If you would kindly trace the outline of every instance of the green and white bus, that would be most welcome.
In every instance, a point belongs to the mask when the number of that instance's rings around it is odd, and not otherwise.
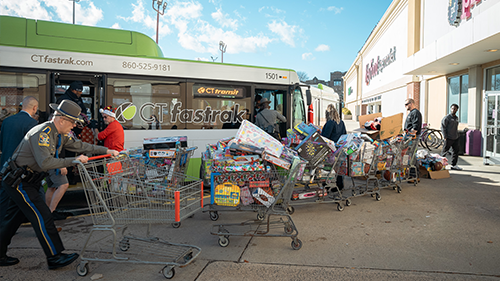
[[[271,108],[281,112],[289,121],[280,125],[280,131],[283,136],[286,130],[301,122],[306,122],[306,110],[313,99],[306,86],[300,86],[295,70],[165,58],[157,44],[149,37],[139,32],[83,26],[6,16],[0,16],[0,103],[1,109],[0,120],[17,112],[24,95],[34,96],[40,100],[40,122],[46,121],[50,112],[48,105],[66,90],[72,81],[82,81],[84,85],[83,99],[88,109],[87,116],[102,122],[98,109],[110,105],[120,110],[117,118],[125,129],[125,148],[141,147],[144,138],[176,136],[188,136],[188,146],[199,147],[191,162],[188,174],[199,175],[200,154],[208,143],[214,143],[221,138],[233,136],[237,133],[233,125],[248,117],[247,112],[254,113],[254,97],[258,94],[271,100]]]

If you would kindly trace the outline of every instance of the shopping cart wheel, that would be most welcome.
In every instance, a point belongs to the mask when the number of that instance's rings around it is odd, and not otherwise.
[[[347,206],[351,206],[352,203],[350,199],[346,199],[345,204]]]
[[[223,236],[219,236],[218,244],[222,247],[227,247],[229,244],[229,239]]]
[[[352,196],[356,196],[356,191],[354,190],[352,190]]]
[[[177,228],[179,228],[181,226],[181,222],[174,222],[173,224],[172,222],[172,227]]]
[[[78,275],[84,277],[82,276],[86,276],[88,272],[88,263],[84,262],[82,262],[77,266],[76,270]]]
[[[292,249],[297,250],[301,249],[302,245],[302,241],[300,239],[296,238],[293,241],[292,239],[291,245]]]
[[[375,197],[376,201],[380,201],[381,199],[381,197],[379,193],[375,193]]]
[[[119,243],[119,249],[122,251],[127,251],[129,249],[130,245],[129,240],[125,238],[123,238]]]
[[[402,192],[402,190],[400,186],[397,186],[397,192],[400,193]]]
[[[173,266],[165,266],[162,271],[163,274],[165,278],[170,279],[172,279],[175,275],[175,270]]]
[[[217,221],[219,218],[218,212],[216,211],[211,211],[210,213],[209,211],[210,217],[210,219],[213,221]]]
[[[292,206],[288,206],[286,210],[289,215],[292,215],[294,212],[294,207]]]
[[[188,253],[188,254],[184,256],[184,260],[186,263],[190,261],[193,257],[193,253],[192,252]]]
[[[265,215],[261,213],[258,213],[257,215],[257,219],[261,221],[264,220]]]
[[[291,225],[287,223],[284,228],[285,235],[286,234],[291,234],[293,233],[293,229]]]
[[[338,203],[337,206],[337,210],[339,211],[343,211],[344,210],[344,206],[343,208],[342,204]]]

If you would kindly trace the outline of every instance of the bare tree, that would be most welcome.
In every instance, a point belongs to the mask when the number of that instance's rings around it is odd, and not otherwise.
[[[305,82],[305,81],[309,80],[309,78],[306,72],[302,71],[297,71],[297,73],[298,77],[301,82]]]

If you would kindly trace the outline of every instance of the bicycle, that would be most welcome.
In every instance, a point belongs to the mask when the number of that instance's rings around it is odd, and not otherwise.
[[[432,150],[430,149],[438,149],[442,144],[443,146],[444,140],[441,131],[437,129],[434,129],[430,128],[430,124],[423,124],[422,129],[421,135],[419,141],[421,146],[425,148],[430,151]]]

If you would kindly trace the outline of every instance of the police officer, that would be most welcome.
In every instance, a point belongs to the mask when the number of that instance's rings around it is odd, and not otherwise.
[[[4,189],[11,198],[7,213],[0,227],[0,266],[10,266],[18,263],[19,259],[6,256],[8,246],[12,238],[22,222],[23,214],[29,220],[46,255],[49,269],[56,269],[70,264],[79,257],[77,253],[69,254],[62,253],[64,247],[54,223],[53,217],[48,207],[38,191],[42,179],[46,171],[70,166],[75,159],[83,163],[88,162],[88,157],[83,155],[73,158],[57,158],[63,148],[75,152],[97,154],[110,154],[117,156],[118,152],[104,147],[88,144],[72,138],[68,133],[75,127],[77,122],[82,122],[80,115],[80,107],[72,101],[64,100],[58,106],[54,103],[49,106],[56,111],[52,120],[36,126],[28,132],[14,153],[10,161],[14,164],[9,173],[5,173],[2,184]],[[22,177],[21,183],[16,182]]]

